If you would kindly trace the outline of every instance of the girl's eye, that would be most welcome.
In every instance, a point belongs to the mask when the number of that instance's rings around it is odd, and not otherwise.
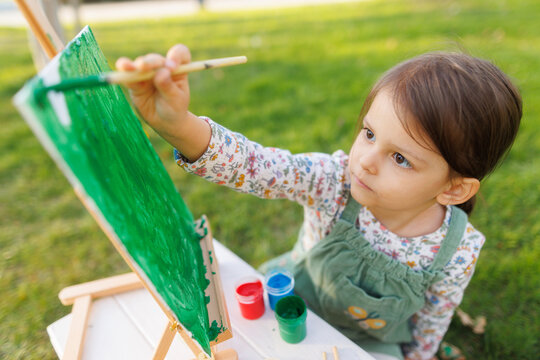
[[[370,129],[366,128],[363,129],[366,131],[365,135],[367,139],[371,141],[375,141],[375,135]]]
[[[405,168],[410,168],[412,167],[410,163],[404,156],[399,153],[394,153],[393,156],[394,160],[398,166]]]

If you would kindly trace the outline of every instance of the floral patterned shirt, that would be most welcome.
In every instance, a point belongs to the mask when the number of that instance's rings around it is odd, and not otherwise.
[[[211,125],[212,136],[207,150],[196,162],[190,163],[175,149],[176,163],[189,172],[221,185],[229,187],[237,191],[269,199],[286,198],[304,206],[303,245],[306,250],[326,236],[344,211],[350,187],[350,181],[347,169],[348,156],[341,150],[332,154],[310,153],[292,155],[289,151],[270,147],[265,147],[229,130],[207,118],[203,118]],[[445,278],[433,284],[426,293],[426,305],[412,317],[414,342],[404,347],[405,355],[411,359],[430,359],[438,349],[439,344],[447,330],[456,307],[460,304],[465,289],[471,279],[480,250],[485,240],[484,236],[468,223],[462,240],[451,260],[444,268]],[[357,220],[357,227],[374,249],[383,253],[416,270],[427,269],[437,253],[449,226],[450,212],[448,208],[441,228],[430,234],[416,237],[402,237],[387,230],[371,213],[368,208],[362,207]]]

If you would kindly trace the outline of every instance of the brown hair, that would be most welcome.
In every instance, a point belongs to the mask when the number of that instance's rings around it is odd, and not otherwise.
[[[428,53],[398,64],[383,75],[371,90],[363,105],[360,120],[365,116],[375,97],[382,89],[389,90],[393,94],[396,111],[406,130],[412,135],[412,130],[421,130],[417,133],[426,134],[449,165],[453,172],[465,177],[471,177],[480,180],[494,170],[501,159],[509,149],[516,136],[522,114],[522,101],[518,90],[504,73],[490,62],[460,53]],[[459,206],[469,214],[473,211],[475,201],[474,197]]]

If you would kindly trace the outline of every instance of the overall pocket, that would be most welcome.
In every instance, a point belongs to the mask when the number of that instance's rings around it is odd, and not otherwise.
[[[353,340],[365,338],[364,333],[381,341],[402,342],[411,341],[411,335],[407,323],[408,318],[404,318],[406,300],[398,296],[390,295],[375,296],[366,292],[345,275],[334,278],[325,288],[319,289],[319,295],[321,310],[325,319],[342,330]]]

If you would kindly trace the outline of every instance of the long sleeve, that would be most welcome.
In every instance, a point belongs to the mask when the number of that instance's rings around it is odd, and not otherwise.
[[[334,155],[318,153],[291,154],[289,151],[271,147],[265,147],[255,142],[251,141],[241,134],[233,132],[207,118],[203,118],[211,125],[212,135],[207,151],[196,161],[189,164],[177,150],[175,154],[177,164],[187,171],[218,184],[227,186],[237,191],[268,199],[286,198],[307,207],[318,208],[335,216],[336,209],[327,210],[328,206],[332,208],[339,193],[343,191],[345,180],[346,155],[341,151]]]
[[[473,275],[479,252],[485,240],[482,234],[475,230],[469,223],[465,235],[456,252],[444,269],[446,277],[432,285],[426,293],[426,305],[412,317],[413,325],[412,329],[414,341],[404,348],[406,356],[410,359],[431,359],[437,351],[440,343],[449,326],[456,308],[461,303],[465,290]]]
[[[211,125],[212,135],[207,151],[196,161],[191,163],[175,150],[176,163],[188,172],[220,185],[226,186],[236,191],[254,195],[262,198],[273,199],[285,198],[299,203],[304,206],[303,243],[307,250],[327,235],[343,211],[345,206],[350,187],[349,177],[347,172],[348,156],[340,149],[331,155],[319,153],[292,154],[288,151],[271,147],[265,147],[248,139],[244,136],[229,130],[208,118],[201,117]]]

